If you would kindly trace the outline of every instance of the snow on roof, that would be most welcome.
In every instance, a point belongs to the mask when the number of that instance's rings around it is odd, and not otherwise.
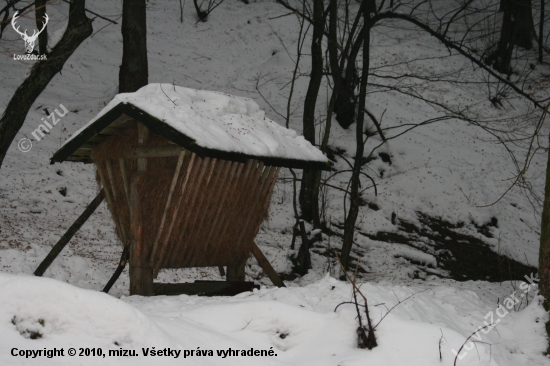
[[[118,94],[98,115],[66,141],[64,146],[104,115],[121,103],[129,103],[165,123],[190,138],[194,139],[198,145],[205,148],[256,156],[323,162],[328,161],[322,152],[293,130],[288,129],[267,118],[256,102],[248,98],[238,97],[224,93],[191,89],[170,84],[153,83],[143,87],[136,92]]]

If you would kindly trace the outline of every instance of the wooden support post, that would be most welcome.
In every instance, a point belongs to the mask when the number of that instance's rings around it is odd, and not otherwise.
[[[144,238],[143,227],[143,219],[141,215],[141,206],[139,190],[147,167],[147,158],[137,158],[137,170],[132,176],[130,186],[130,205],[131,227],[130,262],[130,295],[153,296],[153,271],[146,258],[146,244],[143,239]],[[143,125],[138,122],[138,145],[144,144],[148,135],[148,129]]]
[[[195,163],[197,155],[196,154],[192,154],[187,168],[186,175],[184,179],[181,184],[181,188],[178,200],[175,207],[173,211],[172,218],[166,234],[166,238],[161,246],[161,250],[154,267],[154,277],[156,278],[161,267],[164,262],[163,258],[166,248],[167,243],[170,236],[176,219],[178,215],[182,200],[185,196],[186,201],[190,196],[185,194],[190,177],[192,172],[196,173],[196,171],[200,166],[202,162]]]
[[[252,248],[252,253],[258,262],[260,266],[266,273],[274,285],[278,287],[286,287],[284,283],[280,278],[265,256],[256,244],[257,243],[253,243]]]
[[[54,246],[46,257],[34,272],[34,276],[42,276],[43,274],[55,259],[68,243],[74,235],[87,220],[96,209],[103,200],[105,196],[103,188],[94,199],[87,207],[85,210],[70,227],[67,231],[59,240]]]
[[[246,259],[239,264],[235,265],[228,265],[227,268],[226,277],[226,281],[244,281],[245,279],[245,269]]]

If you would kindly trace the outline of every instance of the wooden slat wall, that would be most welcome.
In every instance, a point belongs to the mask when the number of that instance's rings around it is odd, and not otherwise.
[[[254,238],[265,216],[279,168],[264,166],[262,161],[250,160],[244,163],[208,158],[203,159],[192,153],[181,153],[176,162],[176,157],[165,158],[151,157],[148,162],[153,167],[165,159],[173,159],[172,168],[166,170],[164,178],[145,173],[143,186],[138,188],[143,222],[143,254],[156,275],[161,268],[177,268],[236,265],[243,262],[251,252]],[[109,161],[95,162],[116,224],[119,237],[126,243],[127,230],[130,226],[129,197],[129,179],[136,167],[136,159],[121,156]],[[146,212],[144,207],[154,208],[156,215]],[[152,183],[157,193],[149,194]],[[114,207],[121,212],[112,212]],[[160,185],[155,186],[157,179]]]

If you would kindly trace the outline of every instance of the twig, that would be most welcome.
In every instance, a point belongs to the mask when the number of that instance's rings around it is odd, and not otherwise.
[[[356,287],[355,278],[353,281],[350,277],[342,263],[336,251],[334,252],[340,266],[344,272],[346,277],[351,283],[353,287],[354,292],[353,293],[358,313],[360,327],[358,328],[358,332],[364,332],[364,329],[362,325],[361,318],[358,308],[356,294],[359,293],[364,301],[364,305],[366,317],[367,317],[368,335],[365,340],[365,345],[369,350],[377,346],[377,342],[374,333],[374,329],[372,325],[368,308],[368,303],[367,299],[357,286]],[[364,336],[361,333],[360,336]],[[356,270],[357,273],[357,267]]]
[[[442,361],[442,356],[441,345],[444,338],[443,333],[441,329],[440,327],[441,335],[439,342],[439,349],[440,361]]]
[[[162,85],[160,85],[161,90],[168,99],[176,106],[178,105],[166,94],[162,88]]]
[[[253,319],[253,317],[251,320],[247,322],[247,324],[240,330],[243,330],[250,324]]]
[[[515,178],[514,181],[502,195],[494,202],[487,205],[475,206],[481,208],[492,206],[499,202],[513,187],[517,185],[518,181],[520,181],[525,174],[528,169],[533,158],[537,150],[535,148],[535,153],[531,154],[531,150],[533,149],[534,139],[538,136],[541,129],[547,113],[550,106],[549,102],[544,109],[537,125],[531,137],[531,139],[525,160],[523,168],[518,174]]]
[[[465,340],[456,354],[453,365],[456,366],[456,361],[457,363],[458,356],[465,345],[471,338],[481,330],[494,325],[496,324],[492,323],[491,323],[477,329]],[[485,342],[479,342],[482,343],[487,343]]]
[[[376,328],[389,313],[396,307],[402,303],[415,296],[416,295],[426,291],[430,289],[424,289],[424,290],[414,293],[409,296],[403,300],[402,301],[400,300],[399,299],[395,293],[394,294],[396,297],[398,301],[399,302],[387,311],[387,312],[374,327],[375,330]]]
[[[354,304],[356,303],[349,301],[345,301],[347,302],[343,302],[339,304],[335,307],[334,312],[336,312],[336,311],[340,305],[349,304]],[[365,305],[359,304],[359,306],[363,306]]]
[[[295,14],[293,13],[295,12],[292,12],[288,13],[281,15],[269,18],[267,19],[272,20],[284,17],[291,15]]]

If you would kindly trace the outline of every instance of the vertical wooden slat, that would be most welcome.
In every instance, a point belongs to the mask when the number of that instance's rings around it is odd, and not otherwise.
[[[200,215],[192,215],[183,227],[186,231],[186,235],[182,238],[182,242],[173,257],[181,263],[189,263],[188,266],[193,267],[193,263],[188,262],[198,250],[198,245],[201,243],[196,239],[201,236],[202,225],[205,219],[209,216],[209,212],[219,201],[219,197],[221,193],[224,182],[233,164],[231,161],[223,160],[219,160],[216,170],[215,178],[210,180],[203,188],[201,193],[193,206],[189,206],[189,212],[200,212]],[[183,251],[180,247],[185,246],[187,250]]]
[[[260,162],[256,170],[256,174],[254,174],[248,187],[249,195],[246,199],[246,211],[244,212],[238,226],[239,232],[232,231],[229,237],[235,242],[226,244],[236,246],[239,250],[234,251],[236,256],[248,257],[250,253],[248,248],[249,244],[246,239],[246,229],[251,218],[255,214],[254,210],[255,204],[260,196],[259,195],[261,190],[262,182],[266,180],[266,176],[269,172],[270,168],[269,166],[264,166],[263,162]],[[220,241],[225,241],[223,237]]]
[[[198,211],[202,213],[201,215],[195,215],[188,225],[190,232],[187,240],[189,245],[189,249],[180,260],[181,260],[180,264],[187,264],[194,267],[194,263],[190,262],[195,255],[202,252],[201,251],[208,243],[200,239],[201,233],[204,231],[203,224],[207,217],[206,211],[207,207],[203,206],[201,201],[199,204]],[[228,180],[232,182],[238,163],[225,160],[221,163],[219,168],[216,173],[216,178],[212,183],[206,193],[211,195],[211,198],[220,209],[223,204],[223,195],[227,193],[229,189]],[[199,258],[203,256],[199,254]]]
[[[281,167],[276,167],[273,171],[268,180],[262,193],[260,201],[258,202],[259,208],[258,214],[256,215],[255,220],[251,226],[254,231],[249,234],[254,239],[264,218],[263,215],[268,208],[269,203],[272,195],[273,189],[277,179]]]
[[[246,237],[247,231],[250,223],[252,219],[257,213],[256,208],[259,201],[261,200],[263,188],[266,186],[266,182],[270,173],[276,169],[269,166],[266,166],[261,175],[260,179],[254,187],[254,194],[252,203],[247,214],[246,220],[244,225],[243,225],[241,233],[238,240],[239,245],[244,245],[243,241]]]
[[[182,222],[182,227],[186,228],[186,222],[194,208],[194,204],[196,200],[197,196],[197,191],[200,187],[208,167],[210,166],[211,159],[208,157],[201,161],[201,167],[199,175],[196,178],[190,188],[190,191],[185,193],[185,204],[184,206],[188,209],[184,212],[185,217]],[[169,244],[169,241],[175,220],[177,216],[177,212],[175,212],[171,224],[167,233],[164,241],[162,250],[166,251]],[[161,254],[157,262],[157,266],[155,268],[155,274],[167,263],[168,259],[168,255],[164,256],[161,250]],[[177,210],[179,212],[179,205]],[[177,249],[177,247],[173,249]]]
[[[242,187],[237,189],[237,197],[235,197],[235,201],[238,206],[244,204],[244,199],[250,192],[250,186],[258,161],[251,159],[249,159],[246,164],[243,174],[239,178],[241,179],[236,179],[236,184],[242,183]],[[211,230],[207,241],[213,243],[213,245],[220,245],[220,241],[226,236],[232,222],[233,217],[230,213],[224,212],[219,224],[220,229],[216,232],[217,224],[213,226],[213,230]]]
[[[123,183],[125,194],[127,201],[129,207],[130,204],[130,196],[128,179],[126,174],[126,170],[125,161],[123,158],[119,158],[119,167],[121,172],[121,176]]]
[[[105,163],[106,169],[108,174],[109,181],[112,189],[113,201],[116,202],[117,195],[115,182],[114,179],[112,168],[110,160],[106,160]]]
[[[185,177],[181,184],[181,187],[177,203],[173,211],[172,218],[166,235],[169,239],[182,202],[182,198],[190,198],[186,194],[188,183],[190,179],[196,172],[200,167],[202,161],[199,161],[196,165],[195,163],[197,160],[197,154],[191,153],[190,161],[188,164]],[[158,274],[164,253],[166,252],[166,246],[167,245],[163,244],[160,249],[160,253],[158,258],[156,259],[156,263],[154,267],[154,278],[156,278]]]
[[[202,252],[204,252],[209,248],[213,246],[217,245],[217,243],[211,241],[213,234],[217,231],[221,233],[225,227],[226,222],[221,221],[221,216],[226,216],[230,213],[222,212],[229,193],[230,191],[233,195],[236,191],[238,196],[244,190],[237,187],[239,180],[238,178],[242,176],[247,177],[251,167],[252,167],[252,160],[248,160],[246,164],[239,164],[236,173],[232,174],[230,178],[230,183],[228,187],[224,191],[223,197],[219,203],[218,207],[209,229],[204,240],[205,245]]]
[[[189,242],[190,234],[193,230],[194,223],[197,218],[197,213],[204,217],[204,211],[201,205],[204,200],[205,194],[201,195],[201,189],[207,189],[209,185],[215,170],[220,164],[220,160],[216,159],[212,159],[210,165],[204,167],[203,172],[208,167],[208,173],[205,177],[201,170],[203,176],[197,180],[194,186],[192,187],[193,191],[190,193],[191,199],[186,207],[181,223],[184,233],[178,241],[173,241],[170,246],[172,250],[169,252],[173,255],[171,257],[176,260],[186,253],[184,249],[192,250],[192,243]],[[168,263],[169,259],[165,257],[164,264]],[[222,159],[221,163],[222,167],[224,162]]]
[[[164,228],[166,218],[170,205],[172,197],[180,172],[185,156],[185,150],[182,150],[178,158],[177,164],[174,173],[171,183],[168,195],[163,213],[161,219],[150,257],[150,264],[153,268],[155,261],[155,255],[157,250],[160,237]]]

